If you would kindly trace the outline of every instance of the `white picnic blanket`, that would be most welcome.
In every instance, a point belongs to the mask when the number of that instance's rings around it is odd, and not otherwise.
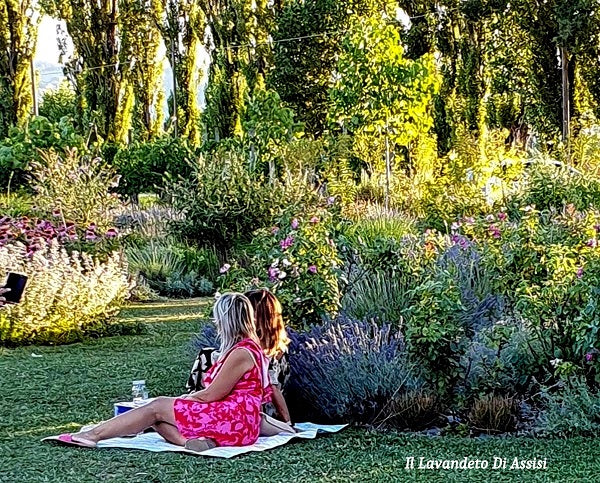
[[[296,423],[295,428],[299,431],[295,434],[283,434],[267,437],[260,437],[255,444],[249,446],[233,447],[218,447],[199,453],[184,448],[167,442],[156,432],[151,432],[140,434],[134,437],[114,438],[98,442],[97,448],[119,448],[136,449],[157,452],[181,452],[190,454],[223,458],[231,458],[238,455],[250,452],[263,451],[284,445],[294,438],[313,439],[320,433],[335,433],[340,431],[348,425],[321,425],[310,423]],[[50,436],[41,441],[57,440],[59,436]]]

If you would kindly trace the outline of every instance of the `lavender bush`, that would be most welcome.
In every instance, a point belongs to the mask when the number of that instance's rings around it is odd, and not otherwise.
[[[474,244],[465,237],[456,234],[451,237],[452,244],[440,253],[437,263],[438,267],[447,272],[460,290],[461,300],[465,310],[463,316],[467,329],[473,333],[478,331],[485,327],[490,327],[492,323],[502,317],[504,310],[504,300],[502,296],[493,293],[491,278],[492,274],[483,267],[481,255]]]
[[[388,325],[379,326],[372,321],[355,320],[341,314],[335,319],[314,327],[305,333],[291,331],[290,360],[291,376],[286,390],[289,404],[295,409],[294,417],[311,417],[322,420],[339,420],[366,423],[372,422],[398,394],[421,387],[422,383],[414,366],[407,361],[404,341],[401,334]]]

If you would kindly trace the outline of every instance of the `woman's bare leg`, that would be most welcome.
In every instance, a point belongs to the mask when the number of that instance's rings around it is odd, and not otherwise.
[[[73,438],[75,441],[82,440],[96,442],[106,439],[138,433],[160,422],[168,423],[176,428],[173,407],[175,398],[163,397],[159,397],[147,405],[131,410],[107,421],[88,431],[76,433]],[[182,443],[185,444],[185,438]]]
[[[153,426],[156,431],[168,442],[181,446],[185,446],[187,439],[182,436],[179,432],[176,426],[166,422],[158,422]]]

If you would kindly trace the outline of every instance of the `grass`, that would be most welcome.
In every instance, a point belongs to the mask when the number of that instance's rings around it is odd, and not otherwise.
[[[209,300],[133,305],[123,314],[123,318],[141,320],[150,324],[146,335],[108,338],[59,347],[30,346],[12,350],[0,349],[0,399],[2,406],[0,422],[0,482],[74,482],[97,481],[132,482],[192,481],[323,482],[361,481],[376,482],[413,481],[525,481],[556,482],[597,481],[600,468],[600,451],[596,439],[544,440],[505,438],[477,439],[449,438],[431,438],[393,433],[379,433],[356,428],[315,440],[296,442],[268,452],[251,454],[229,460],[221,460],[172,454],[110,449],[94,450],[61,447],[39,442],[43,436],[77,430],[81,424],[104,419],[111,415],[113,402],[128,398],[132,379],[144,378],[152,395],[181,395],[193,356],[189,343],[207,312]],[[466,456],[492,460],[494,456],[531,458],[548,457],[548,470],[404,470],[407,456],[443,459],[460,459]]]

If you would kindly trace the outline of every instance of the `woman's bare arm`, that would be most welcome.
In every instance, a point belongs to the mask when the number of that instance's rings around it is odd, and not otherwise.
[[[229,394],[243,375],[255,365],[254,357],[245,349],[239,348],[232,351],[226,359],[215,378],[209,386],[203,390],[192,393],[186,398],[197,400],[201,402],[212,402],[221,400]]]
[[[286,422],[291,424],[291,420],[288,408],[284,397],[278,385],[272,384],[271,388],[273,392],[272,401],[279,416]]]

